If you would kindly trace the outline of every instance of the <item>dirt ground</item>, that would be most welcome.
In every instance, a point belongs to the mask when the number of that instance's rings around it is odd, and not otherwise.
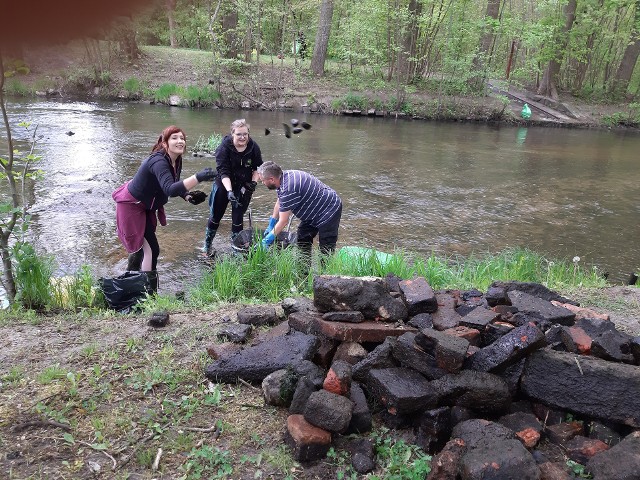
[[[165,83],[172,83],[181,86],[213,84],[223,95],[218,105],[224,108],[238,108],[244,103],[252,108],[288,108],[296,110],[302,105],[317,104],[321,113],[340,114],[332,106],[332,102],[350,93],[368,98],[372,104],[383,104],[398,95],[393,86],[366,91],[366,86],[352,88],[347,85],[344,77],[336,72],[349,67],[341,65],[328,65],[326,77],[319,78],[309,74],[309,59],[302,62],[286,57],[283,63],[276,57],[262,57],[258,68],[223,69],[222,73],[214,74],[210,53],[185,50],[175,50],[164,47],[142,47],[142,56],[133,63],[124,61],[122,57],[110,52],[106,43],[101,46],[102,61],[98,62],[95,53],[90,54],[84,43],[76,41],[68,44],[24,50],[24,58],[32,73],[15,78],[37,90],[67,97],[84,96],[107,98],[125,98],[128,94],[121,88],[126,79],[137,78],[150,91]],[[506,109],[507,115],[499,115],[505,106],[495,95],[479,96],[448,96],[419,89],[406,95],[407,102],[413,105],[415,118],[444,120],[519,123],[530,125],[570,126],[586,128],[603,128],[603,118],[614,113],[628,111],[625,104],[603,104],[586,102],[565,92],[560,94],[560,101],[576,114],[577,118],[573,124],[556,119],[534,109],[530,121],[524,122],[520,116],[523,102],[512,98]],[[107,72],[108,83],[96,89],[94,70],[98,72]],[[534,96],[533,86],[510,86],[523,95]]]
[[[123,316],[119,315],[30,317],[9,322],[0,327],[0,337],[4,338],[0,356],[0,468],[2,478],[19,479],[120,478],[125,479],[232,478],[317,479],[336,478],[343,473],[348,478],[373,478],[352,476],[346,446],[351,437],[336,437],[334,455],[312,465],[301,465],[294,461],[283,441],[287,409],[265,406],[260,387],[242,383],[213,385],[204,377],[203,370],[212,361],[206,354],[207,346],[220,341],[215,338],[216,325],[225,317],[235,318],[239,305],[226,305],[214,311],[172,313],[167,327],[155,329],[147,325],[149,315]],[[612,287],[595,291],[574,291],[563,294],[601,313],[609,313],[619,329],[640,336],[640,289],[633,287]],[[389,438],[412,442],[412,431],[385,431],[376,414],[371,439]],[[376,478],[389,478],[390,464],[380,458]],[[159,465],[154,469],[154,462],[160,451]]]

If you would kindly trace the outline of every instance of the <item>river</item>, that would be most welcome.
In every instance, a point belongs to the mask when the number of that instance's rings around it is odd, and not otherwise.
[[[287,169],[300,169],[312,172],[341,195],[344,206],[338,246],[353,245],[367,246],[388,252],[401,249],[424,255],[464,255],[498,251],[515,246],[527,247],[556,259],[580,257],[582,263],[610,273],[612,282],[621,282],[640,266],[638,232],[640,171],[638,164],[640,137],[638,133],[533,127],[525,128],[466,123],[443,123],[393,119],[311,115],[261,111],[199,110],[132,103],[97,103],[40,100],[8,102],[11,122],[28,121],[37,126],[38,144],[44,178],[32,185],[29,191],[33,220],[28,234],[40,250],[55,255],[59,274],[72,273],[85,263],[99,276],[113,276],[125,271],[127,255],[116,237],[112,191],[133,175],[164,127],[172,123],[186,130],[188,146],[213,133],[226,133],[232,120],[246,117],[266,160],[274,160]],[[207,203],[194,206],[178,198],[167,204],[168,226],[159,228],[160,253],[159,270],[167,290],[178,290],[203,268],[197,257],[208,215]],[[276,195],[260,185],[251,204],[254,225],[266,226]],[[295,116],[310,123],[313,128],[286,139],[281,124]],[[183,178],[213,163],[213,159],[194,157],[190,151],[184,161]],[[221,250],[228,246],[230,217],[227,211],[215,243]],[[27,135],[14,126],[14,135],[22,149]],[[210,183],[202,187],[209,194]]]

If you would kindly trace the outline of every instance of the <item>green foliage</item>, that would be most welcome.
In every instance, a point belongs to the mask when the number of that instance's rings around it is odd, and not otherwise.
[[[559,260],[550,260],[527,249],[510,248],[496,254],[472,255],[465,257],[440,257],[433,254],[425,259],[402,251],[389,254],[369,249],[363,249],[354,252],[345,247],[333,255],[313,260],[319,271],[308,273],[308,265],[295,249],[273,250],[256,249],[245,258],[232,256],[223,258],[200,281],[190,292],[190,303],[200,305],[251,300],[274,302],[293,294],[312,296],[311,276],[316,273],[334,275],[383,277],[390,273],[407,280],[416,276],[424,277],[434,289],[450,288],[486,290],[492,282],[515,280],[541,283],[550,288],[587,287],[602,287],[606,285],[606,281],[595,267],[580,266],[579,261]]]
[[[32,94],[31,88],[24,84],[17,78],[11,78],[6,82],[5,89],[6,93],[11,95],[22,96],[28,96]]]
[[[191,85],[186,88],[185,96],[190,106],[195,107],[207,107],[215,104],[215,102],[221,98],[221,94],[210,85],[200,86]]]
[[[15,266],[15,275],[17,294],[16,299],[23,307],[40,311],[44,310],[51,300],[50,281],[54,266],[54,262],[52,257],[38,254],[33,246],[29,243],[17,242],[12,249],[12,256]]]
[[[590,479],[594,477],[587,472],[585,466],[582,465],[576,462],[571,460],[566,460],[566,464],[573,473],[577,478]]]
[[[74,275],[50,279],[51,299],[50,304],[53,308],[76,311],[84,308],[101,307],[105,307],[106,305],[103,294],[97,286],[97,281],[88,265],[83,265]]]
[[[27,75],[30,73],[30,69],[22,59],[5,59],[4,62],[4,74],[5,78],[9,78],[13,77],[17,75]]]
[[[388,436],[388,429],[384,428],[373,436],[378,462],[384,472],[382,477],[374,475],[370,479],[401,480],[413,480],[424,479],[431,470],[431,457],[423,452],[418,446],[406,443],[402,440],[394,440]]]
[[[193,148],[193,151],[198,152],[203,152],[213,154],[222,141],[224,135],[214,133],[207,138],[200,136],[197,140]]]
[[[261,248],[250,250],[246,257],[228,256],[215,264],[212,270],[205,275],[191,292],[190,299],[192,303],[203,305],[226,301],[236,301],[243,299],[270,301],[277,301],[289,295],[298,293],[306,289],[308,281],[307,272],[307,264],[296,249],[277,249],[269,250]]]
[[[159,86],[154,95],[155,101],[164,101],[168,100],[171,95],[179,94],[179,90],[177,85],[173,83],[164,83]]]
[[[233,473],[232,460],[230,453],[219,448],[206,445],[197,448],[193,448],[187,456],[187,461],[179,469],[186,474],[181,479],[187,480],[192,479],[219,479],[226,478]]]
[[[608,126],[619,126],[632,127],[636,128],[640,126],[640,103],[629,103],[627,112],[616,112],[610,115],[603,117],[603,123]]]
[[[130,95],[139,93],[141,90],[141,82],[138,78],[132,77],[130,78],[129,78],[123,82],[123,87],[126,92]]]

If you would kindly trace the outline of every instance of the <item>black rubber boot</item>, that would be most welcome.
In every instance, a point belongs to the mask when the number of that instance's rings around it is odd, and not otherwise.
[[[129,254],[128,258],[127,271],[140,271],[141,265],[143,259],[144,253],[142,248],[136,252]]]
[[[150,294],[156,294],[158,290],[159,282],[157,269],[152,271],[148,271],[144,272],[147,276],[149,283]]]
[[[206,256],[210,256],[212,252],[211,253],[211,248],[212,242],[217,232],[217,229],[215,230],[208,228],[206,230],[204,243],[203,248],[203,252]]]

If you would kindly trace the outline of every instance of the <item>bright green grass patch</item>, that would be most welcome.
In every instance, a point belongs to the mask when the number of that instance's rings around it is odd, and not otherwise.
[[[165,83],[160,85],[156,91],[154,97],[155,101],[164,101],[168,100],[171,95],[178,94],[179,90],[178,86],[174,83]]]
[[[193,151],[198,152],[203,152],[213,154],[222,141],[223,135],[215,133],[207,138],[200,136],[197,140],[193,148]]]
[[[552,289],[565,289],[569,287],[606,287],[606,281],[595,268],[580,265],[579,261],[551,260],[527,249],[515,248],[505,250],[497,254],[472,255],[468,257],[439,257],[433,254],[425,259],[402,251],[388,254],[370,249],[341,249],[331,256],[314,259],[311,270],[295,248],[282,250],[257,249],[245,257],[235,256],[226,257],[212,268],[191,291],[190,301],[197,305],[202,305],[222,302],[253,301],[275,302],[292,295],[312,295],[312,277],[316,274],[383,277],[390,274],[403,278],[424,277],[434,289],[469,289],[474,288],[484,291],[495,281],[519,281],[540,283]]]

